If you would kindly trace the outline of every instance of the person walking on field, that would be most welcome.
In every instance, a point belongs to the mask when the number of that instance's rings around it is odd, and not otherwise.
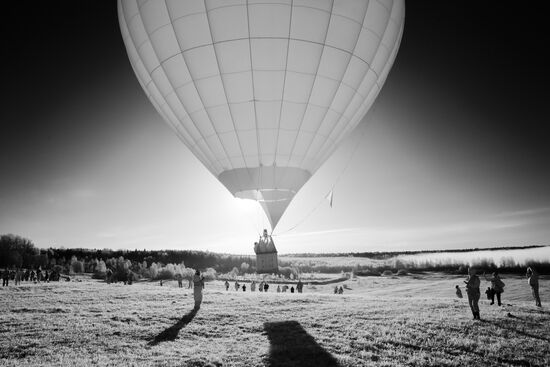
[[[503,293],[504,283],[501,279],[497,271],[496,271],[492,273],[492,277],[487,277],[484,273],[484,276],[486,280],[491,282],[491,290],[490,297],[491,303],[489,304],[493,305],[494,303],[494,297],[496,294],[497,298],[498,306],[501,306],[501,293]]]
[[[530,285],[532,292],[534,300],[535,298],[536,306],[538,307],[542,307],[539,292],[539,283],[538,278],[539,278],[538,274],[533,268],[529,267],[527,269],[526,275],[528,279],[528,284]]]
[[[480,291],[480,280],[476,273],[474,269],[470,267],[468,270],[469,275],[467,279],[464,283],[466,283],[466,289],[469,305],[471,309],[474,319],[480,319],[479,307]]]
[[[196,270],[196,271],[192,279],[193,283],[194,297],[195,307],[194,305],[194,310],[198,310],[199,309],[202,302],[202,293],[204,286],[204,277],[201,275],[199,270]]]

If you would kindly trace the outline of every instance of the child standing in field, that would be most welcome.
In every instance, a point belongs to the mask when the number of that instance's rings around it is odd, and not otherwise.
[[[485,292],[486,295],[488,300],[492,300],[493,299],[494,301],[494,294],[492,289],[490,288],[492,287],[487,287],[487,290]],[[491,303],[492,304],[495,302]]]
[[[539,287],[538,274],[535,270],[528,266],[527,270],[526,275],[528,279],[528,284],[530,285],[532,292],[534,300],[535,298],[536,305],[537,307],[541,307],[541,302],[539,292]]]
[[[459,289],[459,285],[456,285],[456,296],[459,298],[463,298],[463,296],[460,287]]]
[[[197,310],[199,309],[202,302],[202,291],[204,287],[204,278],[205,277],[201,276],[199,269],[198,271],[197,269],[192,279],[193,283],[194,296],[194,300],[195,304],[194,309]]]
[[[464,281],[466,284],[466,289],[469,305],[471,309],[474,319],[480,319],[479,309],[480,289],[480,280],[476,273],[474,269],[470,267],[468,270],[469,275],[466,281]]]
[[[484,276],[486,280],[491,282],[490,292],[490,296],[491,304],[492,306],[494,303],[494,297],[496,294],[497,298],[498,306],[501,306],[501,293],[503,293],[504,283],[501,279],[497,271],[493,272],[492,277],[488,278],[484,273]]]

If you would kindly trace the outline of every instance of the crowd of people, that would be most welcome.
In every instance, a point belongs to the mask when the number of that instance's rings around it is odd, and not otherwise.
[[[288,291],[291,293],[297,292],[298,293],[303,293],[303,284],[300,279],[295,286],[297,287],[285,285],[282,286],[278,283],[276,290],[277,293],[283,293]],[[252,281],[249,287],[251,292],[255,292],[257,287],[259,292],[268,292],[270,286],[268,282],[264,281],[257,283],[256,281]],[[236,291],[241,291],[246,292],[247,288],[247,284],[241,284],[237,281],[235,281],[233,286]],[[226,280],[224,284],[226,291],[229,291],[230,287],[230,283]]]
[[[468,302],[474,319],[480,320],[479,300],[481,296],[480,289],[480,279],[475,269],[470,267],[468,270],[468,276],[465,282],[464,280]],[[490,282],[491,286],[485,291],[487,299],[491,301],[490,305],[495,304],[495,296],[496,296],[498,306],[502,306],[502,301],[501,296],[504,291],[505,284],[496,270],[489,278],[484,272],[483,275],[485,280]],[[537,307],[541,307],[541,303],[539,291],[538,273],[531,267],[527,267],[526,276],[530,287]],[[463,298],[462,292],[458,284],[456,286],[456,294],[458,298]]]
[[[36,269],[24,269],[20,268],[11,270],[6,267],[2,272],[2,287],[9,286],[10,281],[13,281],[14,285],[19,285],[23,282],[31,282],[36,283],[54,281],[59,281],[61,276],[59,273],[54,270],[50,271],[46,270],[42,272],[41,268]]]

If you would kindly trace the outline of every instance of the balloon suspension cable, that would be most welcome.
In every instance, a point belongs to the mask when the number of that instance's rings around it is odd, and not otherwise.
[[[327,199],[327,198],[331,197],[330,201],[330,205],[332,208],[332,194],[336,185],[341,178],[344,174],[350,165],[358,149],[360,143],[363,139],[366,133],[368,125],[369,126],[373,124],[364,124],[365,126],[360,136],[357,140],[351,154],[348,159],[346,164],[339,174],[335,179],[332,184],[330,189],[305,217],[304,217],[294,225],[285,231],[274,235],[272,229],[272,236],[274,237],[282,235],[290,232],[298,227],[302,224],[315,212],[316,212]]]

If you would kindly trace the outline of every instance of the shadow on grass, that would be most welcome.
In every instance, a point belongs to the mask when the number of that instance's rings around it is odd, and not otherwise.
[[[176,339],[180,330],[193,320],[198,310],[193,309],[179,320],[177,323],[164,330],[148,343],[148,345],[153,346],[166,341],[172,341]]]
[[[510,331],[528,338],[538,339],[538,340],[550,342],[550,338],[529,333],[525,331],[525,324],[521,324],[522,328],[516,327],[515,324],[505,320],[503,321],[484,320],[486,319],[480,321],[486,323],[487,323],[506,330]],[[519,317],[511,316],[512,318],[516,318],[520,320],[526,320]]]
[[[318,344],[313,337],[309,335],[297,321],[287,321],[283,322],[272,322],[263,324],[271,345],[268,366],[272,367],[295,366],[308,367],[339,366],[335,358]]]

